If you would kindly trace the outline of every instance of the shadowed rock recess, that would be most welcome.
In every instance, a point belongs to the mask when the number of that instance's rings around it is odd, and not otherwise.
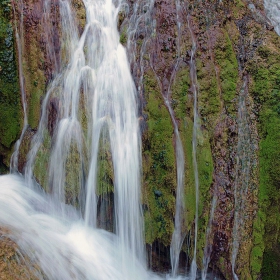
[[[189,271],[194,257],[199,273],[205,271],[205,267],[220,279],[247,279],[280,280],[280,61],[280,38],[269,19],[262,0],[124,0],[119,11],[117,22],[121,43],[126,48],[131,70],[137,90],[138,116],[142,140],[142,173],[141,190],[148,269],[158,272],[168,272],[172,269],[170,259],[170,246],[174,229],[176,211],[181,211],[181,233],[184,238],[181,248],[178,272],[183,273]],[[20,0],[16,1],[0,0],[0,174],[9,173],[10,160],[17,140],[21,138],[18,155],[18,171],[24,175],[33,136],[37,133],[44,98],[50,82],[63,68],[68,58],[66,51],[67,38],[61,38],[62,21],[60,11],[60,0]],[[98,156],[99,167],[97,174],[98,187],[96,191],[99,196],[97,222],[98,227],[114,232],[114,169],[107,130],[103,129]],[[0,228],[0,279],[40,279],[38,265],[18,251],[15,241],[8,238],[10,229]],[[34,178],[48,192],[52,192],[52,186],[47,185],[49,155],[54,146],[56,127],[60,117],[61,100],[57,94],[58,88],[53,88],[47,102],[47,126],[33,168]],[[80,197],[76,182],[89,172],[87,151],[78,151],[78,147],[73,144],[65,161],[65,202],[83,210],[84,199]],[[179,137],[182,144],[184,159],[182,209],[176,206],[178,187],[178,163],[176,154]],[[80,36],[85,26],[86,14],[83,2],[79,0],[69,0],[77,21]],[[84,134],[91,130],[87,125],[86,101],[81,100],[79,106],[85,112],[78,116]],[[24,115],[22,101],[26,102],[28,126],[21,137]],[[83,173],[76,176],[73,171],[83,164]],[[198,198],[195,187],[197,178],[199,183]],[[193,135],[197,136],[194,154]],[[196,154],[197,168],[193,165]],[[199,116],[193,121],[196,110]]]

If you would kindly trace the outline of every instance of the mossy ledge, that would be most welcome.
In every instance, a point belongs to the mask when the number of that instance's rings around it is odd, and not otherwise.
[[[0,173],[6,172],[15,141],[19,138],[21,126],[21,99],[20,95],[16,60],[15,49],[14,36],[12,24],[12,9],[10,1],[1,1],[0,6],[0,118],[1,122],[0,127]]]

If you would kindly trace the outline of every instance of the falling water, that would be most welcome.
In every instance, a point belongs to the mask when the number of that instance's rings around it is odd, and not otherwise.
[[[158,277],[147,272],[141,263],[136,261],[133,270],[131,267],[131,255],[122,255],[122,249],[116,240],[117,236],[103,230],[86,227],[82,218],[79,213],[72,206],[66,205],[58,205],[56,200],[38,190],[34,191],[30,187],[27,187],[23,178],[18,175],[6,175],[0,177],[0,209],[1,213],[0,220],[1,227],[5,227],[7,231],[5,235],[16,243],[18,247],[18,252],[21,257],[20,261],[24,263],[24,257],[28,256],[36,269],[32,271],[33,275],[38,279],[52,279],[57,280],[80,279],[90,279],[102,280],[117,279],[122,280],[127,279],[158,279]],[[124,260],[127,265],[124,271],[122,263]],[[60,211],[62,207],[64,211]]]
[[[264,5],[267,17],[268,17],[274,27],[274,28],[278,35],[280,35],[280,4],[278,0],[264,0]]]
[[[197,80],[195,60],[196,48],[196,43],[195,39],[190,23],[190,16],[188,15],[187,19],[189,31],[190,31],[192,42],[191,56],[190,63],[190,74],[193,96],[194,100],[193,113],[194,117],[193,124],[192,150],[193,162],[194,174],[195,180],[196,200],[195,223],[195,232],[194,249],[194,253],[192,262],[191,267],[191,279],[194,280],[196,279],[197,267],[196,258],[197,244],[198,222],[198,215],[199,193],[199,181],[198,174],[197,157],[196,153],[197,145],[197,137],[198,123],[197,100]]]
[[[67,152],[69,149],[69,143],[72,137],[75,139],[75,135],[71,136],[72,132],[75,133],[71,128],[73,129],[75,124],[79,125],[76,119],[72,119],[70,114],[66,115],[69,113],[69,106],[72,106],[72,99],[73,101],[73,113],[76,113],[78,97],[81,83],[80,79],[81,73],[74,73],[78,64],[81,69],[81,62],[82,54],[80,58],[77,50],[76,54],[74,51],[78,46],[78,32],[74,15],[73,15],[68,1],[59,1],[59,7],[62,30],[62,48],[64,61],[69,62],[64,71],[56,75],[49,86],[45,97],[42,106],[41,118],[39,124],[38,129],[31,142],[31,149],[27,156],[27,162],[25,168],[25,178],[28,186],[34,186],[33,182],[34,178],[33,172],[37,157],[41,147],[42,147],[47,135],[49,134],[48,127],[48,123],[49,113],[48,108],[51,98],[55,98],[59,100],[57,105],[59,111],[56,122],[60,121],[55,135],[60,135],[64,123],[64,129],[68,124],[70,128],[67,132],[69,137],[65,140],[68,141],[68,145],[63,145],[61,154],[63,150]],[[57,195],[60,194],[62,202],[64,199],[63,197],[62,199],[65,176],[64,171],[65,159],[68,155],[64,153],[58,162],[53,163],[57,165],[49,164],[49,181],[40,183],[45,184]],[[51,175],[55,175],[55,181],[59,182],[57,186],[53,186],[54,177]],[[51,158],[55,157],[54,152],[52,152]],[[77,137],[81,137],[81,134],[76,133]],[[58,142],[62,140],[56,137]],[[51,12],[48,8],[45,10]],[[49,1],[44,4],[46,6]],[[82,143],[78,143],[80,147]],[[56,147],[59,145],[56,142]]]
[[[129,20],[127,31],[127,50],[129,61],[138,87],[137,90],[140,97],[143,93],[143,88],[144,66],[144,56],[148,42],[150,41],[150,37],[153,31],[153,25],[151,13],[154,6],[154,0],[136,0],[133,5],[133,12]],[[143,39],[140,50],[137,49],[138,47],[137,41],[140,36]],[[139,62],[137,62],[137,57],[139,53]],[[152,261],[151,258],[150,256],[150,261]],[[126,209],[123,210],[126,211]]]
[[[133,5],[133,11],[132,15],[129,20],[129,23],[127,31],[128,38],[127,43],[127,47],[129,59],[130,64],[132,65],[134,74],[136,77],[139,76],[137,81],[138,87],[138,93],[141,94],[143,93],[143,87],[144,65],[144,55],[146,51],[147,46],[150,41],[150,38],[153,32],[154,26],[154,22],[152,22],[152,11],[154,7],[154,0],[137,0]],[[138,52],[137,47],[137,39],[141,36],[143,40],[140,51],[139,63],[137,63],[137,56]],[[140,69],[140,75],[138,74]]]
[[[84,32],[79,36],[76,20],[68,1],[59,1],[62,36],[61,43],[63,70],[55,76],[53,82],[49,85],[47,93],[42,105],[41,118],[36,135],[34,136],[25,169],[25,179],[27,186],[36,189],[33,172],[40,150],[49,137],[48,124],[49,113],[48,106],[52,100],[57,100],[57,123],[54,133],[50,158],[48,164],[48,176],[45,183],[52,194],[53,200],[62,205],[66,202],[66,189],[69,177],[75,178],[73,182],[80,193],[77,198],[82,213],[84,213],[85,225],[95,228],[97,224],[97,179],[99,144],[102,132],[107,129],[110,142],[114,175],[114,195],[116,240],[123,270],[129,273],[140,260],[144,264],[144,249],[141,206],[140,177],[141,164],[140,158],[141,144],[139,133],[137,114],[136,91],[130,72],[125,49],[119,42],[119,36],[116,23],[121,2],[116,6],[111,0],[99,1],[84,0],[87,20]],[[86,124],[81,122],[81,102],[86,109]],[[67,166],[69,158],[75,156],[75,166]],[[127,268],[125,257],[130,251],[130,269]],[[85,125],[88,130],[88,134],[83,133]],[[89,162],[85,158],[84,154],[88,154]],[[65,207],[61,207],[61,211],[65,211]]]
[[[89,175],[89,179],[87,183],[86,211],[85,216],[86,222],[90,223],[89,217],[96,216],[95,194],[98,147],[98,139],[102,128],[106,127],[109,132],[114,172],[116,231],[123,249],[128,247],[132,252],[132,256],[136,255],[140,259],[144,259],[143,242],[142,215],[140,205],[141,194],[140,191],[140,164],[141,144],[137,117],[136,90],[130,73],[129,66],[124,47],[119,42],[119,36],[116,24],[119,9],[115,7],[111,1],[108,0],[104,3],[100,2],[93,3],[85,2],[87,13],[88,22],[87,26],[92,29],[92,37],[88,39],[88,49],[93,50],[89,56],[88,66],[92,67],[91,72],[96,79],[93,100],[93,105],[92,112],[93,116],[92,133],[91,161]],[[98,38],[98,45],[93,39]]]
[[[180,254],[182,245],[186,234],[183,229],[184,213],[185,206],[184,203],[184,187],[185,165],[185,160],[183,147],[174,113],[169,102],[171,93],[171,89],[169,87],[168,92],[168,98],[164,100],[166,104],[171,116],[174,128],[176,142],[175,143],[176,158],[177,176],[177,181],[175,213],[174,229],[171,242],[170,248],[170,252],[172,271],[172,276],[174,277],[178,274],[179,258]],[[171,77],[171,81],[173,81],[179,66],[181,62],[181,21],[181,6],[180,1],[176,1],[176,14],[178,34],[177,39],[177,59]]]
[[[177,275],[179,263],[179,257],[183,241],[185,237],[185,233],[182,228],[183,224],[184,206],[184,199],[183,201],[184,193],[184,153],[182,144],[179,133],[177,124],[173,115],[172,118],[173,122],[176,141],[175,145],[176,153],[177,179],[177,184],[176,201],[174,229],[170,246],[170,251],[172,271],[172,276],[174,277]],[[170,111],[171,110],[169,102],[165,102]]]
[[[246,210],[245,207],[250,176],[250,165],[251,143],[249,122],[246,104],[247,92],[247,87],[248,79],[245,75],[243,85],[241,89],[239,97],[238,116],[238,142],[236,160],[236,177],[234,185],[235,207],[234,220],[233,233],[232,256],[231,254],[232,271],[234,280],[238,280],[238,277],[235,272],[235,264],[240,243],[241,239],[242,241],[245,218],[245,214]]]

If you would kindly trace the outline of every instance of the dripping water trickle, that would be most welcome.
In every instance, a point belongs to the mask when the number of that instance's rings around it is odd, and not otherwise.
[[[193,125],[192,148],[192,153],[194,173],[195,183],[195,194],[196,200],[195,198],[196,203],[195,214],[195,221],[194,244],[194,251],[190,274],[191,280],[196,280],[197,268],[196,258],[197,250],[197,245],[198,223],[198,216],[199,194],[199,179],[198,175],[197,154],[197,133],[199,126],[198,120],[197,101],[197,94],[198,89],[195,60],[196,48],[196,43],[194,35],[191,26],[190,19],[190,15],[187,16],[188,28],[191,34],[192,44],[190,64],[190,71],[191,83],[194,101],[193,110]]]

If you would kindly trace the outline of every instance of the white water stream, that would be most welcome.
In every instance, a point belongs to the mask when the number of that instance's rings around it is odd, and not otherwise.
[[[194,250],[193,259],[191,265],[191,272],[190,270],[191,279],[194,280],[196,279],[197,271],[196,254],[197,256],[197,245],[198,223],[198,216],[199,194],[199,179],[198,174],[197,155],[196,150],[197,152],[197,131],[199,127],[198,120],[197,98],[198,90],[198,85],[197,80],[195,60],[196,48],[196,42],[190,23],[190,18],[189,14],[187,18],[188,23],[188,27],[191,35],[192,43],[191,55],[190,64],[190,73],[192,89],[194,102],[193,109],[193,127],[192,148],[193,166],[194,170],[195,188],[196,198],[195,221],[195,227],[194,246]]]
[[[86,227],[83,219],[79,214],[72,206],[61,204],[50,196],[43,193],[39,190],[34,191],[26,183],[22,177],[18,175],[6,175],[0,177],[0,225],[9,231],[5,234],[18,245],[20,253],[23,257],[27,255],[31,261],[39,267],[38,271],[33,271],[38,279],[64,280],[75,279],[117,279],[121,280],[128,279],[157,279],[158,277],[149,273],[141,263],[137,261],[131,267],[131,254],[123,254],[121,245],[118,245],[117,236],[103,230]],[[126,264],[125,268],[123,265],[124,261]]]
[[[280,35],[280,4],[279,0],[264,0],[264,7],[268,18],[271,22],[274,27],[274,28],[278,35]]]
[[[165,103],[170,113],[174,129],[175,137],[176,166],[177,172],[177,181],[175,213],[174,229],[170,246],[170,253],[172,272],[172,276],[175,277],[178,273],[180,252],[181,252],[182,245],[186,235],[186,233],[183,228],[184,224],[184,212],[185,208],[184,199],[185,160],[183,145],[181,139],[179,131],[178,126],[174,113],[170,104],[171,96],[171,86],[173,82],[179,66],[182,61],[181,56],[181,32],[182,34],[181,26],[182,10],[180,1],[176,1],[176,14],[178,35],[177,38],[177,58],[175,66],[171,77],[170,86],[168,90],[168,98],[165,99]]]
[[[57,74],[50,86],[42,105],[41,120],[36,134],[33,139],[25,170],[25,183],[30,188],[36,191],[37,185],[34,180],[34,168],[45,142],[49,139],[47,127],[49,119],[48,105],[52,99],[58,100],[58,111],[51,152],[47,170],[40,170],[48,173],[44,183],[51,193],[49,209],[59,208],[69,222],[73,218],[66,215],[67,209],[64,205],[69,174],[74,178],[74,184],[79,193],[77,198],[84,216],[83,229],[74,232],[83,239],[91,230],[94,234],[97,223],[97,188],[98,182],[97,177],[99,145],[102,131],[108,131],[114,174],[115,237],[110,236],[110,244],[106,245],[106,235],[103,240],[95,241],[104,246],[104,254],[110,255],[108,264],[113,256],[115,249],[118,252],[116,270],[121,271],[115,275],[105,269],[96,279],[139,279],[148,278],[138,271],[139,265],[145,273],[145,264],[141,202],[140,180],[141,160],[141,145],[137,114],[136,91],[130,71],[125,49],[120,43],[116,23],[121,2],[106,0],[93,1],[89,0],[84,1],[87,21],[83,33],[79,35],[76,21],[69,2],[61,0],[59,4],[62,36],[61,43],[63,71]],[[40,261],[51,247],[55,258],[64,258],[57,263],[64,262],[63,266],[67,269],[67,261],[60,253],[57,240],[50,238],[58,233],[54,226],[59,221],[53,221],[53,217],[44,217],[50,220],[50,224],[46,225],[48,233],[41,232],[40,224],[35,232],[34,226],[30,225],[27,230],[33,231],[50,242],[50,248],[42,248],[39,240],[35,240],[26,254],[30,256],[32,250],[40,252],[36,260]],[[85,271],[82,267],[73,272],[67,271],[57,274],[56,279],[95,279],[87,267]],[[36,222],[31,219],[35,215],[20,217],[23,223],[26,219],[26,224]],[[81,104],[86,110],[86,125],[81,120]],[[15,228],[15,233],[22,230],[18,224],[9,225],[7,220],[5,226]],[[51,265],[50,260],[41,261],[43,266],[55,266],[55,262]],[[76,165],[68,167],[68,161],[74,156]],[[55,279],[56,272],[46,271],[51,279]],[[79,271],[86,273],[85,277],[77,276]],[[7,176],[9,183],[16,185],[11,178]],[[85,125],[88,129],[88,134],[83,133]],[[79,244],[90,248],[92,244]],[[25,250],[25,245],[19,244],[20,248]],[[28,206],[25,202],[18,207]],[[49,239],[47,235],[53,231]],[[90,263],[84,264],[90,268]],[[112,248],[107,251],[107,246]],[[28,190],[32,196],[32,190]],[[30,233],[30,239],[34,236]],[[103,270],[102,265],[98,269]],[[92,247],[91,253],[95,252]],[[63,226],[59,224],[58,229]],[[7,209],[7,214],[11,215]],[[17,167],[15,163],[15,172]]]

